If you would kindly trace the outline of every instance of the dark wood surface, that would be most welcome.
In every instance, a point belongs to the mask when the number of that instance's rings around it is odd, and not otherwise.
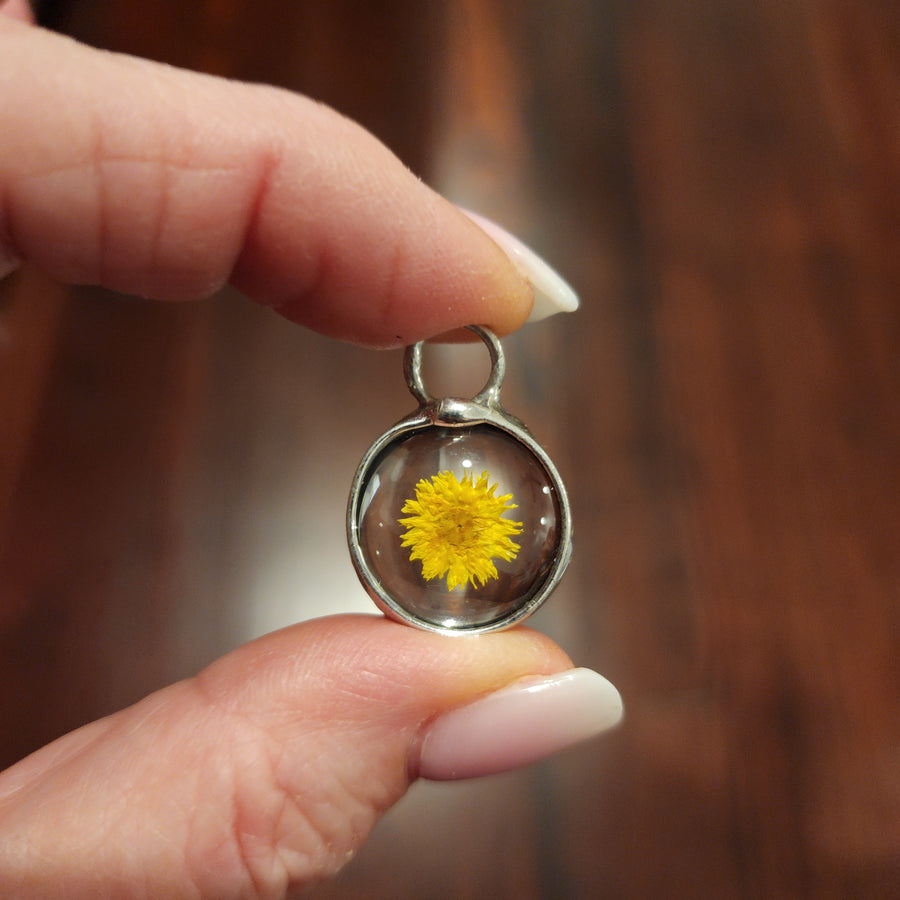
[[[625,695],[627,721],[615,735],[520,773],[451,786],[417,785],[336,881],[312,892],[318,898],[657,898],[900,897],[900,7],[890,0],[678,0],[418,3],[280,2],[129,3],[52,3],[55,24],[94,43],[235,76],[277,82],[317,96],[362,121],[451,199],[480,209],[521,234],[570,278],[584,299],[582,312],[525,329],[507,341],[509,374],[503,400],[553,453],[572,493],[578,543],[570,574],[535,621],[583,663],[610,675]],[[72,292],[59,316],[55,290],[26,273],[3,285],[0,409],[5,411],[0,477],[0,674],[0,758],[7,764],[60,733],[135,700],[256,634],[312,615],[369,607],[343,546],[343,509],[353,468],[370,440],[414,405],[402,381],[400,355],[334,345],[228,293],[208,303],[162,306],[87,290]],[[478,347],[431,351],[461,393]]]

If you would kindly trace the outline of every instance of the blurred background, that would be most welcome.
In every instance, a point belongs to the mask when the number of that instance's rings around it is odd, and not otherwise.
[[[346,0],[55,0],[39,5],[42,22],[92,44],[237,78],[282,84],[327,102],[367,126],[433,187],[517,232],[569,279],[584,300],[580,313],[529,326],[508,340],[504,401],[552,454],[571,492],[577,537],[573,564],[556,594],[531,622],[622,689],[627,721],[614,735],[522,772],[455,785],[418,784],[336,881],[313,890],[312,898],[662,898],[900,897],[900,7],[892,0],[411,0],[357,3]],[[338,345],[281,320],[228,290],[212,301],[163,306],[90,289],[66,290],[27,270],[0,284],[0,764],[7,765],[55,737],[193,672],[242,641],[296,621],[342,610],[372,611],[347,555],[342,517],[356,462],[375,437],[415,406],[401,375],[401,354]],[[473,394],[488,371],[481,345],[429,350],[433,391]]]

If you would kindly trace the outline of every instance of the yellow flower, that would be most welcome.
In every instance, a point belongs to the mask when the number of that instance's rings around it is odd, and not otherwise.
[[[522,523],[502,518],[504,511],[517,507],[511,502],[512,494],[494,497],[498,484],[491,484],[486,470],[475,483],[471,473],[458,480],[451,471],[443,471],[428,480],[421,479],[416,486],[415,499],[407,499],[401,511],[408,516],[397,521],[407,529],[402,538],[402,547],[411,548],[410,561],[422,560],[422,577],[429,581],[446,575],[448,590],[470,583],[475,587],[481,587],[490,579],[498,579],[498,572],[492,560],[498,558],[507,561],[514,560],[520,548],[509,537],[522,532]]]

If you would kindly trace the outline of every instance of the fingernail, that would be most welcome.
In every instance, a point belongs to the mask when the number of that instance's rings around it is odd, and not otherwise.
[[[575,311],[579,306],[579,298],[571,286],[548,264],[532,250],[518,239],[497,224],[470,210],[460,210],[486,232],[506,253],[521,276],[532,286],[534,293],[534,305],[528,321],[534,323],[557,313]]]
[[[543,759],[560,750],[601,734],[616,725],[622,719],[623,709],[620,694],[607,679],[590,669],[578,668],[555,675],[517,683],[439,717],[430,727],[420,748],[419,776],[434,780],[464,779],[507,771]]]

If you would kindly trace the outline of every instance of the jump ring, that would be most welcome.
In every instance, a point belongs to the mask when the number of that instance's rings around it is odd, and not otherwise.
[[[500,341],[492,331],[484,327],[470,324],[467,328],[478,336],[487,346],[491,361],[491,373],[485,385],[472,399],[475,403],[495,407],[499,402],[500,389],[505,375],[505,359]],[[404,371],[407,384],[412,394],[423,406],[435,402],[435,398],[426,389],[422,375],[422,354],[425,341],[420,341],[407,347],[404,356]]]

